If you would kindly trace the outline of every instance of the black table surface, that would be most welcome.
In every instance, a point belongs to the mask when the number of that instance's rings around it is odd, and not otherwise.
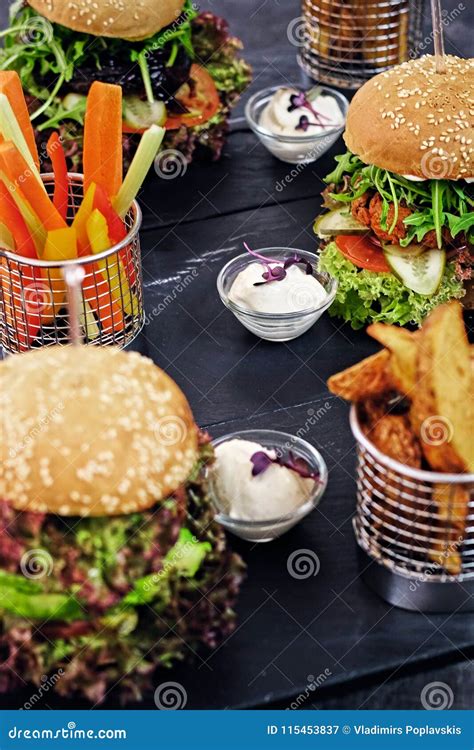
[[[247,130],[241,103],[233,115],[232,131],[219,164],[193,164],[177,179],[161,180],[153,173],[140,197],[145,218],[142,239],[147,326],[132,347],[153,358],[186,392],[198,423],[217,436],[245,428],[262,427],[302,434],[321,451],[329,467],[329,486],[319,508],[283,538],[264,546],[228,539],[249,566],[238,605],[238,628],[220,647],[170,671],[157,672],[156,684],[171,680],[183,684],[188,696],[188,708],[287,707],[305,691],[312,676],[324,675],[319,688],[299,703],[303,708],[421,708],[420,695],[424,685],[441,680],[453,691],[453,708],[467,708],[472,700],[472,658],[474,646],[473,618],[466,614],[428,615],[393,608],[372,593],[360,579],[351,520],[355,506],[355,445],[349,429],[347,405],[327,392],[326,377],[378,349],[364,332],[357,332],[326,316],[304,336],[287,344],[264,343],[247,332],[221,304],[214,283],[224,262],[241,252],[244,240],[255,248],[276,245],[315,250],[312,222],[318,211],[322,177],[330,170],[332,157],[344,148],[341,140],[320,161],[297,171],[273,158]],[[226,16],[246,44],[246,55],[254,67],[254,82],[244,98],[262,86],[300,80],[295,47],[288,41],[287,26],[300,14],[298,0],[215,0],[206,4],[211,10]],[[471,57],[474,8],[467,2],[445,28],[448,51]],[[316,552],[320,560],[320,572],[307,580],[295,580],[287,571],[288,555],[302,548]],[[4,707],[21,706],[21,697],[9,696]],[[454,0],[442,3],[448,12],[463,5]],[[155,708],[152,695],[135,708]],[[48,697],[47,706],[68,707]],[[104,707],[117,706],[112,695]],[[425,32],[429,33],[429,19],[425,17]]]

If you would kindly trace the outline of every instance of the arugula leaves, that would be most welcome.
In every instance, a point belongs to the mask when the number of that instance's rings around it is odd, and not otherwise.
[[[344,154],[336,157],[337,167],[325,178],[325,182],[337,186],[343,184],[343,190],[330,193],[331,198],[342,203],[349,203],[360,197],[368,190],[376,190],[382,198],[381,228],[390,233],[394,230],[398,219],[400,204],[405,205],[414,212],[403,221],[408,230],[405,238],[400,241],[400,246],[407,246],[415,240],[420,243],[427,233],[433,230],[436,232],[437,244],[441,249],[443,242],[443,228],[448,228],[453,238],[462,231],[466,232],[468,241],[474,244],[474,187],[462,180],[458,181],[440,180],[411,181],[402,176],[372,165],[367,165],[349,151]],[[393,220],[390,226],[386,225],[391,205],[394,210]]]

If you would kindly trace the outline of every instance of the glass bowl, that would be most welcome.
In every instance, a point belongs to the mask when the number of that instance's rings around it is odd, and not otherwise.
[[[326,464],[319,451],[306,441],[301,438],[280,431],[261,429],[256,429],[235,432],[213,440],[214,447],[233,439],[243,439],[259,443],[265,448],[275,450],[278,455],[285,455],[291,450],[296,456],[304,458],[307,462],[311,470],[319,474],[319,481],[315,481],[313,490],[307,500],[291,513],[268,520],[243,520],[234,518],[223,511],[216,489],[213,477],[212,467],[208,468],[207,473],[209,491],[216,511],[215,519],[227,530],[247,541],[256,542],[269,542],[287,532],[317,507],[326,489],[328,480],[328,473]]]
[[[243,253],[230,261],[222,268],[217,279],[217,289],[223,303],[247,329],[264,340],[280,342],[288,341],[298,337],[307,331],[315,323],[334,300],[337,289],[337,280],[325,272],[314,270],[315,277],[322,285],[328,295],[321,305],[300,311],[279,313],[258,312],[242,307],[229,299],[229,293],[236,276],[250,263],[260,263],[258,259],[253,257],[248,253]],[[282,260],[292,255],[297,254],[317,268],[318,258],[316,254],[294,248],[278,247],[270,247],[256,250],[261,255]],[[293,294],[296,302],[298,298],[298,289],[296,283]]]
[[[341,125],[333,128],[304,136],[286,136],[276,135],[259,124],[262,112],[269,102],[276,91],[283,87],[279,85],[265,88],[252,95],[245,106],[245,114],[249,126],[258,137],[264,146],[275,156],[282,161],[293,164],[308,163],[314,162],[326,152],[338,138],[344,129],[349,103],[346,97],[335,89],[325,86],[318,86],[322,95],[330,95],[337,101],[341,114]],[[298,85],[285,83],[286,87],[302,88]]]

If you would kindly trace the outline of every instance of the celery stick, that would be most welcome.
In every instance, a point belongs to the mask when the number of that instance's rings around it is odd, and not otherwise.
[[[123,219],[129,210],[155,158],[162,141],[165,133],[165,129],[156,125],[152,125],[142,136],[137,150],[120,189],[113,202],[115,210]]]
[[[32,173],[36,178],[41,186],[46,191],[25,138],[9,101],[7,97],[4,93],[0,93],[0,132],[5,141],[12,141],[27,163]]]

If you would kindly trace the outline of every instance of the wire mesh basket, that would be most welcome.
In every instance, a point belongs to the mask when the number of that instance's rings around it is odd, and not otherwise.
[[[141,221],[141,210],[135,201],[124,220],[127,233],[122,240],[103,252],[70,260],[45,260],[25,258],[0,247],[0,344],[7,353],[17,353],[42,346],[69,343],[70,325],[66,284],[62,271],[67,267],[82,265],[85,272],[79,307],[79,321],[85,343],[95,345],[114,345],[123,348],[137,336],[144,323],[143,294],[139,232]],[[74,218],[83,198],[83,175],[70,173],[69,181],[68,222]],[[54,193],[54,174],[43,174],[42,178],[49,196]]]
[[[405,608],[426,611],[450,611],[474,608],[474,486],[474,474],[447,474],[417,469],[406,466],[380,452],[363,434],[358,421],[356,408],[352,407],[350,419],[352,431],[358,446],[357,485],[357,507],[354,522],[355,535],[363,557],[363,576],[367,583],[392,604]]]
[[[373,76],[416,55],[416,50],[421,41],[424,0],[302,0],[303,27],[301,31],[301,44],[298,62],[306,73],[318,82],[327,83],[346,88],[357,88]]]

